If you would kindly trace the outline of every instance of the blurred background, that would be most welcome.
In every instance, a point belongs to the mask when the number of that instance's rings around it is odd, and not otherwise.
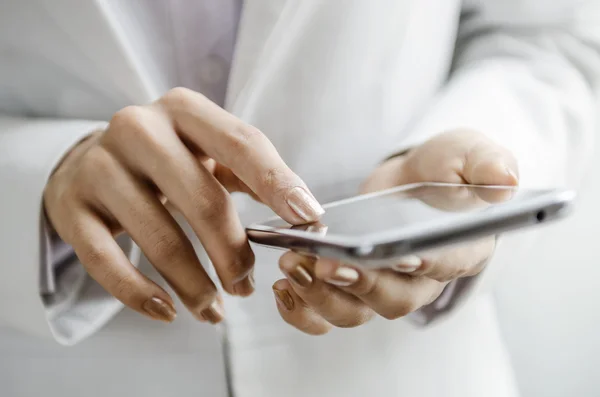
[[[521,392],[523,397],[533,397],[600,396],[600,234],[600,185],[598,177],[600,170],[600,155],[596,154],[582,187],[579,201],[575,214],[558,225],[549,225],[537,239],[534,250],[519,254],[519,261],[507,262],[495,287],[495,295],[501,327],[510,353]]]

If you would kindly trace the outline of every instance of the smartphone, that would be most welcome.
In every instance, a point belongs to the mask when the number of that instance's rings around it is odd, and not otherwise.
[[[570,190],[542,190],[495,186],[483,186],[435,183],[421,183],[404,186],[330,203],[324,206],[326,212],[318,223],[293,226],[278,217],[250,225],[246,229],[249,239],[256,244],[335,259],[366,267],[383,267],[393,264],[394,259],[427,250],[542,224],[563,218],[571,212],[576,194]]]

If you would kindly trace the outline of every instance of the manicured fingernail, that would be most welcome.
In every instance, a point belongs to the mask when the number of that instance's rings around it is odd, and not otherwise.
[[[300,187],[296,187],[288,192],[287,198],[287,202],[297,215],[307,222],[315,222],[323,215],[325,211],[317,201],[304,189]]]
[[[320,235],[324,236],[326,235],[328,230],[328,226],[320,224],[313,224],[309,226],[308,226],[306,230],[307,232],[316,233],[320,234]]]
[[[200,314],[203,319],[213,324],[216,324],[223,320],[224,316],[224,312],[223,308],[221,304],[218,300],[215,300],[209,307],[203,310]]]
[[[254,279],[253,272],[250,272],[247,277],[238,282],[233,285],[233,290],[235,294],[244,297],[251,295],[254,291]]]
[[[305,288],[309,287],[312,283],[313,279],[309,272],[301,265],[296,265],[293,270],[286,272],[290,280],[296,284],[300,286]]]
[[[518,184],[519,179],[515,172],[509,168],[507,167],[506,166],[506,171],[508,175],[512,180],[512,184],[514,184],[514,185]]]
[[[272,288],[277,302],[280,307],[288,311],[292,311],[294,308],[294,301],[292,297],[288,291],[286,290],[280,290],[276,288]]]
[[[416,271],[422,264],[422,260],[418,257],[414,255],[410,255],[399,259],[397,263],[393,267],[393,269],[399,272],[406,273],[410,273]]]
[[[175,319],[177,314],[175,309],[172,304],[161,299],[156,297],[153,297],[145,302],[143,305],[143,310],[147,313],[153,318],[159,320],[167,322],[171,322]]]
[[[334,274],[330,277],[326,279],[327,282],[334,285],[342,287],[346,287],[351,285],[355,283],[359,278],[359,274],[356,270],[349,267],[343,266],[339,266],[336,270]]]

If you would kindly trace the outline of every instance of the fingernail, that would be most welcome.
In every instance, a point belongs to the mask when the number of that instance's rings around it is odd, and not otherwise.
[[[224,316],[224,311],[219,301],[215,300],[208,308],[203,310],[200,314],[203,319],[213,324],[216,324],[223,320]]]
[[[356,270],[349,267],[343,266],[339,266],[336,270],[334,274],[329,278],[326,279],[327,282],[334,285],[342,287],[346,287],[351,285],[355,283],[359,278],[359,274]]]
[[[288,192],[287,198],[287,202],[297,215],[307,222],[315,222],[323,215],[325,211],[317,201],[304,189],[300,187],[296,187]]]
[[[313,279],[309,272],[301,265],[296,265],[293,270],[286,272],[291,281],[297,284],[302,287],[307,288],[313,283]]]
[[[399,272],[406,273],[410,273],[415,271],[422,265],[422,261],[419,257],[414,255],[410,255],[399,259],[397,263],[393,267],[394,270]]]
[[[254,279],[253,272],[250,272],[247,277],[238,282],[233,285],[233,290],[235,294],[244,297],[251,295],[255,291],[254,284]]]
[[[326,235],[328,230],[328,226],[320,224],[312,224],[306,228],[306,231],[312,233],[317,233],[323,236],[325,236]]]
[[[273,291],[275,295],[276,300],[279,306],[283,308],[288,311],[292,311],[294,308],[294,301],[292,297],[288,291],[286,290],[281,290],[274,288],[273,287]]]
[[[177,314],[175,308],[169,303],[157,297],[153,297],[145,302],[143,305],[143,310],[147,313],[153,318],[159,320],[167,322],[171,322],[175,319]]]
[[[506,171],[508,175],[512,180],[512,182],[514,185],[518,184],[519,179],[515,172],[509,168],[507,167],[506,166]]]

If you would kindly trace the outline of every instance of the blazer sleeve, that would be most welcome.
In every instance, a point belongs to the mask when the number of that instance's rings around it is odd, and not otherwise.
[[[573,1],[569,0],[466,0],[464,4],[457,40],[453,66],[447,83],[412,126],[406,140],[397,149],[397,153],[413,147],[443,131],[461,128],[472,129],[488,135],[492,139],[511,150],[518,160],[522,187],[535,187],[578,186],[591,156],[598,112],[598,92],[600,85],[600,0]],[[438,302],[439,310],[434,309],[436,302],[417,315],[424,321],[431,321],[456,305],[456,300],[463,301],[475,290],[488,290],[497,270],[496,260],[492,260],[481,275],[453,287],[456,292],[444,295],[443,303]],[[507,240],[501,249],[513,250],[512,243]],[[503,261],[511,256],[502,254]]]
[[[91,121],[39,119],[20,118],[0,115],[0,180],[1,192],[0,218],[2,222],[0,228],[0,323],[4,324],[34,335],[51,338],[65,345],[73,344],[97,330],[122,308],[119,302],[109,297],[94,283],[89,283],[81,265],[75,257],[63,258],[63,265],[57,270],[52,265],[52,242],[47,231],[42,206],[43,191],[50,174],[62,157],[69,149],[95,129],[102,127],[106,123]],[[139,259],[139,249],[127,238],[119,242],[135,265]],[[48,278],[53,278],[53,282],[49,283]],[[43,288],[48,284],[52,288]]]

